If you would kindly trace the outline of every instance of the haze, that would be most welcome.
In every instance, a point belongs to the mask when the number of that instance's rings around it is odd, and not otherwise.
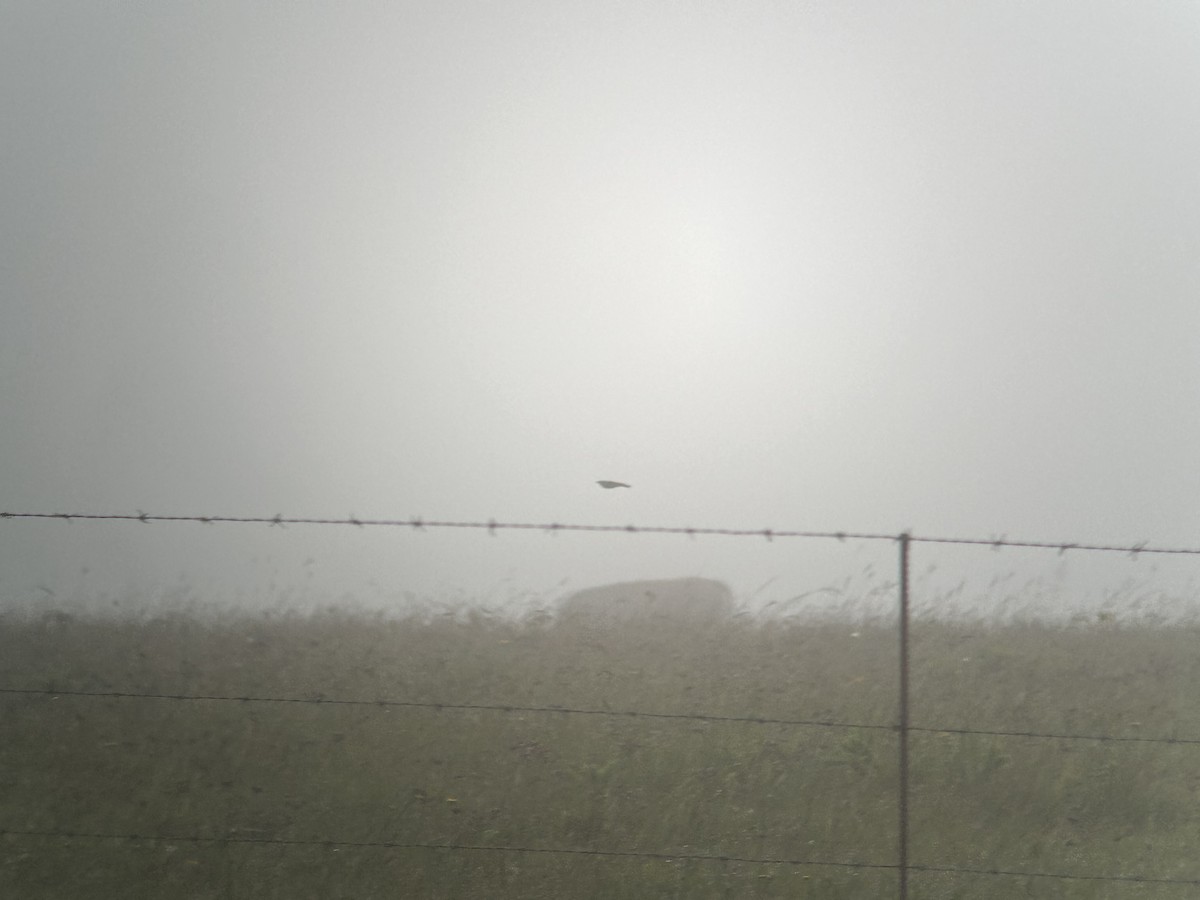
[[[935,3],[6,3],[0,10],[0,368],[0,510],[23,512],[356,516],[900,532],[1078,542],[1200,544],[1200,6],[1165,2]],[[773,579],[808,588],[894,562],[894,548],[644,537],[223,526],[40,523],[0,522],[0,588],[8,605],[109,595],[152,602],[166,587],[268,607],[307,591],[329,599],[435,593],[504,601],[628,577],[717,576],[747,598]],[[923,564],[1023,571],[1024,557],[966,556],[923,550]],[[1098,561],[1070,555],[1029,563],[1074,577]],[[599,490],[597,478],[630,482],[631,490]]]

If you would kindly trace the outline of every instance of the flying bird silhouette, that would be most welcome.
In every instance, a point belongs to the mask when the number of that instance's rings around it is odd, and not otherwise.
[[[624,488],[629,488],[632,487],[628,484],[621,482],[609,480],[600,480],[595,482],[601,487],[605,489]]]

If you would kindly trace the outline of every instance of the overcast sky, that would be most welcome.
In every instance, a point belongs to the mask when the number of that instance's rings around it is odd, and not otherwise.
[[[1200,7],[1194,2],[608,2],[246,3],[10,2],[0,3],[0,480],[3,510],[451,518],[873,531],[1200,546]],[[232,571],[245,593],[309,578],[354,593],[354,574],[390,589],[578,586],[616,578],[702,574],[729,579],[743,595],[813,548],[621,537],[452,534],[0,522],[0,582],[8,598],[204,579]],[[599,478],[626,480],[632,490],[600,491]]]

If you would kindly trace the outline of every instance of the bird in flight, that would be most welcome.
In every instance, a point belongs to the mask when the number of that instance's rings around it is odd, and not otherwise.
[[[624,488],[629,488],[632,487],[628,484],[621,482],[609,480],[600,480],[595,482],[601,487],[605,489]]]

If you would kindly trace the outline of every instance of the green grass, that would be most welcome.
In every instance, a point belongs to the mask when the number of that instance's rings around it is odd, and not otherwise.
[[[136,622],[0,617],[0,688],[524,706],[837,722],[886,727],[858,728],[514,710],[1,694],[0,830],[162,838],[0,836],[0,896],[27,898],[555,898],[875,898],[896,896],[896,732],[897,635],[886,626],[649,627],[608,635],[474,619],[425,623],[323,614],[212,622],[180,616]],[[1200,746],[913,731],[910,857],[914,866],[1200,880]],[[951,624],[916,623],[911,647],[914,727],[1200,739],[1200,628]],[[1180,898],[1197,896],[1198,886],[916,871],[909,874],[911,898]],[[529,850],[401,848],[386,844],[448,844]],[[765,859],[810,860],[826,865],[756,862]]]

